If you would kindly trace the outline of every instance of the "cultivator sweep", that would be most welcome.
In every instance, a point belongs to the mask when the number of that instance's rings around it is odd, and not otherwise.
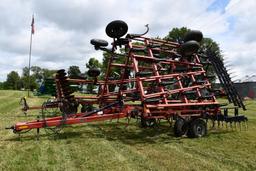
[[[11,127],[16,133],[26,130],[37,128],[59,127],[65,125],[105,120],[117,119],[126,117],[131,118],[140,118],[142,127],[150,127],[156,125],[158,120],[164,119],[169,121],[175,119],[174,130],[175,136],[201,137],[207,133],[207,121],[210,120],[219,124],[225,122],[230,124],[248,121],[246,117],[238,114],[238,108],[242,107],[245,111],[245,107],[240,97],[237,93],[223,65],[213,52],[207,52],[205,56],[198,53],[203,36],[200,31],[190,31],[185,36],[184,41],[178,42],[149,38],[144,36],[149,30],[147,25],[147,31],[143,34],[126,34],[128,30],[127,24],[119,19],[108,24],[106,28],[106,34],[113,39],[112,48],[108,49],[108,42],[100,39],[92,39],[91,43],[97,50],[101,50],[109,54],[109,59],[107,69],[103,80],[98,79],[100,74],[100,70],[96,68],[90,68],[87,74],[93,79],[68,79],[64,70],[59,70],[56,74],[55,80],[57,93],[53,106],[59,108],[61,112],[61,116],[51,117],[44,117],[35,121],[18,123]],[[225,90],[230,102],[234,103],[234,116],[227,115],[231,108],[223,107],[216,99],[215,92],[220,91],[214,89],[209,80],[215,76],[208,75],[204,68],[208,64],[212,64]],[[91,84],[99,86],[99,91],[97,95],[93,96],[89,96],[75,97],[69,86],[71,84]],[[81,112],[77,112],[78,105],[82,105]]]

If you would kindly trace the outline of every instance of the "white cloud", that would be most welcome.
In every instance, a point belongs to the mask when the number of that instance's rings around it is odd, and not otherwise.
[[[252,0],[239,1],[237,0],[231,0],[229,4],[228,4],[226,8],[227,14],[231,16],[235,16],[236,20],[235,25],[234,36],[236,36],[244,40],[249,42],[254,41],[256,41],[256,36],[255,32],[256,24],[256,17],[253,17],[256,15],[256,11],[255,9],[256,5],[256,1]]]
[[[232,18],[230,25],[232,25],[232,28],[230,28],[228,33],[226,34],[224,38],[221,38],[221,46],[225,53],[225,57],[227,57],[232,65],[232,67],[238,78],[242,78],[246,75],[251,75],[256,73],[256,48],[255,50],[256,44],[256,36],[255,32],[256,24],[256,17],[255,19],[256,12],[254,9],[256,6],[256,1],[252,0],[231,0],[225,9],[225,14],[227,18]]]

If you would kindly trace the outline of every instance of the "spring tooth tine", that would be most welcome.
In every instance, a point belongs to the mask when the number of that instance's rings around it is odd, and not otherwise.
[[[131,119],[130,117],[127,117],[127,121],[126,126],[127,128],[129,124]]]
[[[171,117],[171,128],[173,125],[173,117]]]
[[[248,123],[249,122],[245,121],[245,127],[247,131],[248,129]]]
[[[240,132],[242,130],[241,127],[241,122],[239,120],[239,124]]]

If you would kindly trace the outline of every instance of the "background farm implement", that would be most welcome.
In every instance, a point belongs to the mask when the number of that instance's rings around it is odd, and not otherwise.
[[[123,118],[140,118],[142,127],[151,127],[157,124],[159,120],[163,119],[169,121],[175,120],[174,129],[175,136],[201,137],[207,134],[207,121],[210,120],[219,124],[225,122],[230,124],[230,125],[247,121],[246,117],[239,114],[238,108],[246,109],[230,78],[221,60],[217,58],[214,52],[209,51],[203,52],[200,48],[200,42],[203,38],[201,31],[191,31],[186,34],[183,41],[178,42],[149,38],[145,36],[149,29],[143,34],[127,34],[128,28],[127,24],[119,19],[108,24],[106,28],[106,34],[113,39],[112,45],[112,49],[107,48],[109,42],[99,39],[92,39],[91,43],[97,50],[101,50],[109,54],[109,59],[107,68],[103,79],[100,79],[100,70],[97,68],[91,68],[86,74],[93,79],[71,79],[67,77],[64,70],[59,70],[56,74],[55,78],[56,90],[56,98],[47,102],[40,107],[29,107],[24,98],[22,101],[24,111],[31,109],[39,109],[43,110],[56,108],[60,110],[61,115],[49,117],[44,116],[37,120],[28,122],[20,122],[11,127],[15,133],[19,133],[25,130],[55,127],[66,125]],[[216,95],[220,90],[214,88],[209,80],[215,76],[209,75],[207,71],[208,65],[212,65],[225,91],[229,101],[235,105],[232,108],[224,106],[217,101]],[[98,94],[93,96],[74,96],[69,84],[91,84],[99,86]],[[78,112],[79,105],[82,109]],[[234,116],[229,116],[230,112]]]

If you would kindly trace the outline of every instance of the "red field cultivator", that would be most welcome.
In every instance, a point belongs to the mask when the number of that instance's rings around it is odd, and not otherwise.
[[[109,54],[109,59],[107,69],[103,79],[99,79],[100,70],[96,68],[91,68],[87,74],[93,79],[68,79],[64,70],[59,70],[56,74],[55,82],[57,95],[55,99],[43,105],[40,109],[45,109],[58,108],[61,112],[61,116],[49,117],[43,117],[37,120],[28,122],[20,122],[11,127],[15,133],[19,133],[25,130],[58,127],[65,125],[124,118],[140,118],[142,127],[151,127],[157,124],[159,120],[175,120],[174,129],[175,136],[201,137],[207,133],[207,121],[211,120],[215,123],[226,122],[232,124],[247,121],[246,117],[238,114],[238,108],[246,109],[239,95],[238,95],[222,62],[213,52],[208,51],[203,54],[198,52],[203,35],[200,31],[190,31],[185,36],[184,41],[180,42],[175,42],[149,38],[144,36],[148,31],[148,25],[147,30],[144,34],[126,34],[128,30],[127,24],[119,19],[108,24],[106,28],[106,34],[113,39],[112,48],[108,49],[108,42],[100,39],[92,39],[90,44],[94,45],[95,49],[104,51]],[[209,81],[214,75],[208,75],[205,69],[207,65],[212,65],[222,84],[230,102],[234,103],[234,116],[229,116],[230,108],[224,107],[217,101],[215,95],[220,90],[215,90]],[[97,95],[77,97],[73,95],[69,85],[72,84],[93,84],[99,86],[99,91]],[[78,112],[78,106],[82,106],[81,112]],[[24,109],[29,109],[27,103]]]

